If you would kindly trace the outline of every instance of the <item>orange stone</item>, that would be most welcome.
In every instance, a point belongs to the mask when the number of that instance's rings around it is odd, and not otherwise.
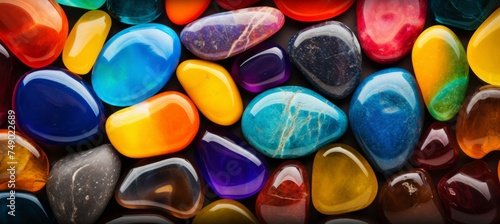
[[[192,0],[188,1],[184,0],[166,0],[165,3],[166,13],[169,19],[175,24],[180,25],[184,25],[189,23],[193,21],[199,17],[207,8],[210,4],[211,0]]]

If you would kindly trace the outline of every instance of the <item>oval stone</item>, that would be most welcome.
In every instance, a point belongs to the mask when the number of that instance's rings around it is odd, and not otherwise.
[[[355,34],[343,23],[336,21],[329,21],[311,26],[301,30],[294,35],[290,40],[288,44],[288,50],[293,63],[316,89],[330,98],[339,99],[345,98],[355,89],[360,77],[361,71],[361,49]]]
[[[345,132],[347,128],[347,117],[343,111],[325,98],[313,91],[303,87],[295,86],[285,86],[283,87],[277,87],[266,91],[256,96],[248,105],[244,111],[241,124],[244,137],[247,139],[249,143],[266,156],[273,158],[285,159],[301,157],[313,153],[323,146],[340,138]]]
[[[62,5],[66,5],[68,6],[80,8],[90,10],[94,10],[99,8],[105,4],[106,0],[57,0],[58,3]]]
[[[165,7],[166,13],[168,17],[174,24],[179,25],[184,25],[189,23],[198,18],[207,8],[210,4],[211,0],[201,0],[189,1],[169,0],[165,0]]]
[[[452,119],[458,112],[464,100],[467,90],[469,78],[469,68],[465,51],[459,39],[451,30],[444,26],[438,25],[428,28],[420,34],[413,47],[412,54],[412,63],[416,78],[429,113],[437,120],[442,121],[446,121]]]
[[[15,194],[10,193],[13,191],[4,191],[0,193],[0,211],[2,215],[0,215],[0,223],[18,224],[35,223],[55,223],[54,218],[50,210],[46,204],[41,201],[33,194],[25,192],[15,192]],[[10,207],[12,202],[13,207],[14,209],[12,211]]]
[[[111,39],[107,41],[99,55],[95,64],[92,74],[92,84],[98,96],[106,103],[116,106],[129,106],[143,101],[157,93],[169,80],[177,67],[180,57],[181,45],[177,35],[171,28],[161,24],[142,24],[127,28],[114,35]]]
[[[106,6],[107,10],[110,15],[122,23],[134,25],[135,24],[149,23],[159,17],[164,11],[163,4],[166,1],[160,0],[134,0],[130,1],[116,0],[106,0]]]
[[[244,205],[237,201],[229,199],[221,199],[211,203],[202,209],[196,216],[193,221],[193,224],[201,224],[214,223],[216,219],[216,223],[227,223],[250,224],[257,224],[259,223],[255,217]]]
[[[453,167],[458,162],[459,156],[459,147],[456,140],[454,131],[447,123],[438,121],[431,124],[427,130],[422,136],[413,155],[413,162],[419,167],[429,170],[444,169]]]
[[[14,70],[13,63],[13,57],[9,51],[0,43],[0,126],[2,126],[7,119],[8,114],[7,113],[11,106],[12,99],[12,95],[16,81],[14,77],[13,68]]]
[[[354,2],[354,0],[333,0],[335,1],[327,0],[301,1],[279,0],[274,0],[274,2],[279,9],[287,16],[295,20],[307,22],[312,22],[324,20],[329,19],[341,14],[347,10]]]
[[[228,58],[238,54],[254,46],[268,38],[277,32],[284,24],[284,16],[278,9],[271,7],[264,6],[260,7],[254,7],[218,13],[199,19],[185,26],[181,32],[180,37],[183,44],[190,52],[200,58],[213,61]]]
[[[423,127],[424,117],[424,104],[419,92],[418,86],[413,76],[406,70],[398,68],[390,68],[376,72],[364,79],[354,93],[350,104],[349,113],[349,119],[352,130],[357,141],[362,148],[369,161],[379,171],[383,173],[392,173],[400,169],[406,162],[416,147]]]

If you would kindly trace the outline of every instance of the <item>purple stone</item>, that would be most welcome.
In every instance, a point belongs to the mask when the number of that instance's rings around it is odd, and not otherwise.
[[[261,92],[284,83],[289,79],[291,72],[291,67],[288,55],[285,50],[275,43],[269,42],[264,42],[250,49],[237,57],[233,63],[231,73],[234,80],[242,87],[251,92]]]

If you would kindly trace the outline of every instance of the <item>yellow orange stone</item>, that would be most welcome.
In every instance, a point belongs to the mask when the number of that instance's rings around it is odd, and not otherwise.
[[[208,205],[201,210],[195,217],[192,224],[230,223],[247,224],[257,224],[259,223],[254,215],[242,204],[234,200],[228,199],[220,199]]]

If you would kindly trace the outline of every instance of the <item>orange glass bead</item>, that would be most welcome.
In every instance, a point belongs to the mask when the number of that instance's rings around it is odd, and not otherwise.
[[[184,0],[166,0],[165,5],[166,13],[169,19],[175,24],[180,25],[184,25],[189,23],[193,21],[199,17],[207,8],[210,4],[211,0],[192,0],[188,1]]]
[[[354,0],[316,0],[312,1],[294,0],[274,0],[274,2],[280,11],[287,16],[295,20],[307,22],[311,22],[324,20],[332,18],[346,11],[354,2]]]

